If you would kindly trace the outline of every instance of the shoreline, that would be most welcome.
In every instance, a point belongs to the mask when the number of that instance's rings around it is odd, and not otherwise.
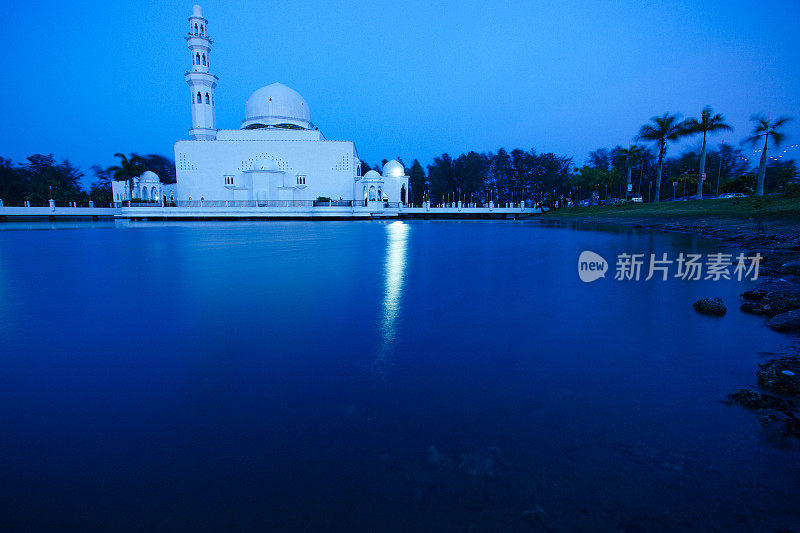
[[[579,208],[563,212],[552,212],[526,217],[527,220],[537,220],[542,223],[572,222],[622,226],[660,231],[690,234],[723,241],[739,248],[746,253],[760,253],[763,257],[761,264],[763,277],[789,276],[790,283],[800,289],[800,268],[789,271],[781,271],[784,264],[800,261],[800,221],[784,218],[763,218],[760,223],[752,217],[744,218],[717,216],[711,214],[704,216],[672,214],[658,215],[640,215],[633,211],[628,213],[616,210],[606,215],[590,213],[581,214]]]
[[[541,215],[535,219],[542,224],[576,223],[635,228],[687,234],[721,241],[750,256],[760,252],[762,257],[759,277],[754,288],[741,294],[736,306],[742,312],[764,316],[766,325],[795,341],[794,345],[765,362],[757,364],[756,381],[752,388],[745,388],[729,393],[726,403],[738,405],[757,414],[766,441],[783,447],[792,446],[797,449],[800,444],[800,335],[800,225],[795,220],[783,218],[762,219],[759,225],[754,219],[712,216],[644,216],[617,212],[607,215],[562,213]]]

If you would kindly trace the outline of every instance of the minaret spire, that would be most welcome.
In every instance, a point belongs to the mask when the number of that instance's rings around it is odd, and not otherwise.
[[[208,33],[208,21],[203,17],[202,8],[198,5],[194,5],[192,14],[189,18],[190,28],[186,39],[190,53],[191,70],[185,73],[185,78],[190,89],[192,116],[192,126],[189,131],[190,136],[196,140],[215,140],[217,132],[215,114],[215,106],[214,91],[218,83],[218,77],[210,73],[210,54],[212,41]]]

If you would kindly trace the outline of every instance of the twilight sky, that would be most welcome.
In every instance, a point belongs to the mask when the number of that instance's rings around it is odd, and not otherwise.
[[[303,2],[203,0],[202,5],[213,41],[212,70],[221,79],[216,95],[218,128],[239,128],[248,95],[260,87],[278,80],[300,92],[309,104],[314,122],[329,139],[354,140],[361,158],[373,166],[383,158],[419,159],[425,165],[436,155],[519,147],[570,155],[580,164],[591,149],[628,143],[648,118],[667,111],[696,116],[707,103],[726,116],[737,130],[712,139],[736,144],[750,132],[749,117],[754,112],[800,116],[800,3],[796,0],[729,1],[569,0],[487,1],[373,0],[369,2],[313,0]],[[54,153],[58,159],[67,157],[87,171],[92,164],[111,165],[114,152],[162,153],[174,158],[173,142],[187,137],[191,114],[183,74],[190,66],[184,38],[193,2],[117,1],[53,2],[46,0],[5,4],[0,49],[4,50],[3,81],[0,87],[0,155],[20,161],[32,153]],[[800,142],[800,120],[789,127],[789,144]]]

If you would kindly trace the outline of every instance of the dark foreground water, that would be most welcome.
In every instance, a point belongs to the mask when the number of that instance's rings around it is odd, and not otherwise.
[[[746,283],[683,281],[617,282],[610,277],[585,285],[577,277],[577,256],[586,248],[612,259],[621,251],[668,253],[716,250],[716,244],[688,237],[635,231],[605,232],[502,222],[278,222],[238,223],[32,225],[45,231],[14,230],[15,224],[0,225],[0,259],[0,530],[271,531],[773,531],[800,526],[800,454],[765,443],[754,414],[721,403],[729,391],[755,384],[756,363],[787,341],[761,326],[761,319],[741,314],[734,302]],[[732,310],[723,320],[696,315],[689,305],[702,296],[723,296]]]

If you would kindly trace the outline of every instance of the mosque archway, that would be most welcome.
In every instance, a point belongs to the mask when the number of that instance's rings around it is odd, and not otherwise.
[[[401,188],[400,195],[400,202],[403,204],[407,203],[406,202],[406,188],[404,184]]]

